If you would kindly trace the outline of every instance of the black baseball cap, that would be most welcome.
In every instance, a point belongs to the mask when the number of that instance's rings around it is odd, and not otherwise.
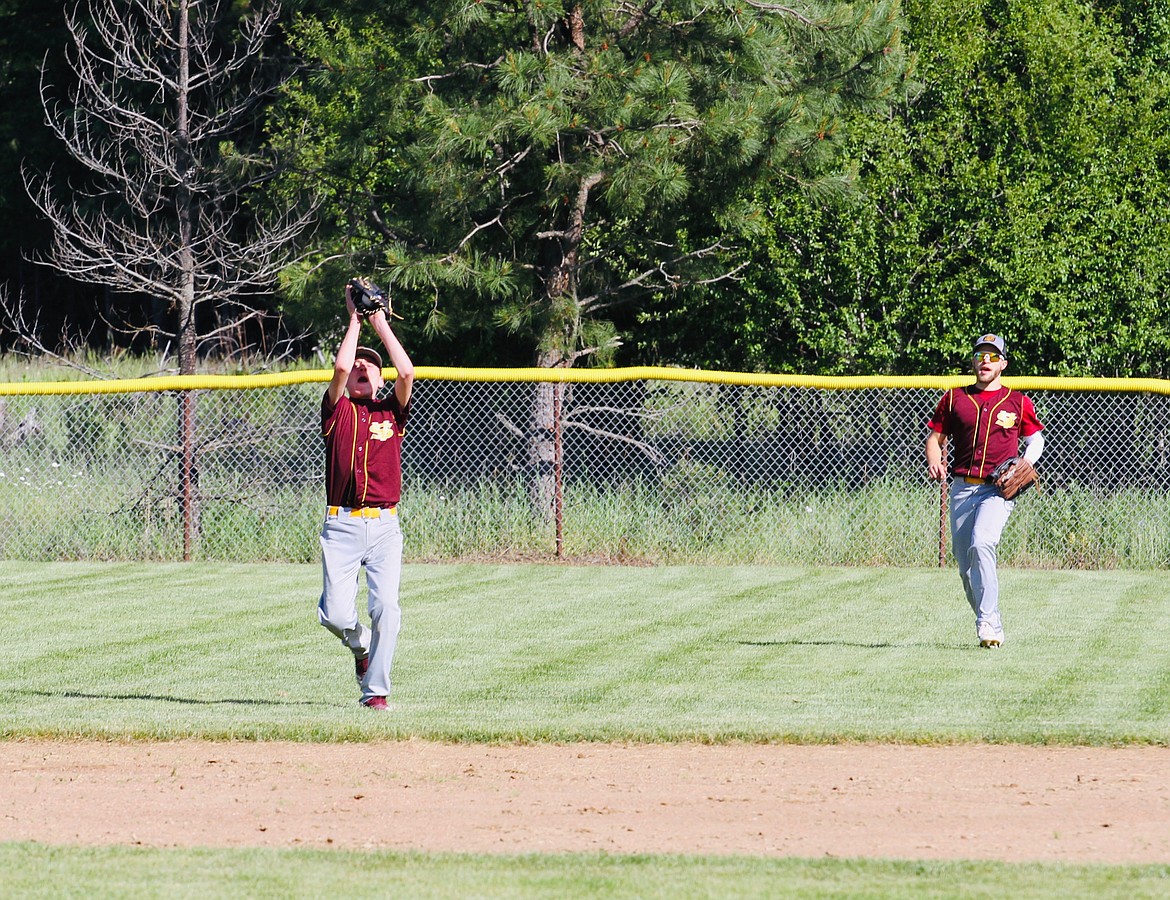
[[[973,346],[973,350],[978,351],[980,347],[985,346],[993,347],[1002,357],[1006,358],[1006,346],[1003,338],[995,334],[984,334],[975,341]]]
[[[355,352],[355,359],[366,359],[376,364],[379,369],[383,368],[383,363],[381,355],[373,348],[363,346],[359,346]]]

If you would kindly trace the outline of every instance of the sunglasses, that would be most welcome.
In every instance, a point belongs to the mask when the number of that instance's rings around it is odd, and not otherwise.
[[[1000,361],[1004,358],[1000,354],[991,352],[979,352],[973,354],[972,358],[973,362],[978,363],[982,362],[995,363]]]

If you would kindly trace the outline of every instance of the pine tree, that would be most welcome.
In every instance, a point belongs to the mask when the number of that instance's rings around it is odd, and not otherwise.
[[[516,2],[440,0],[346,22],[304,22],[298,32],[299,47],[321,63],[290,97],[284,128],[289,149],[299,149],[305,170],[317,173],[313,189],[334,198],[321,263],[333,257],[378,268],[399,287],[430,300],[432,330],[451,321],[483,320],[485,309],[529,348],[530,360],[543,368],[566,367],[610,352],[620,339],[612,323],[613,308],[653,293],[734,276],[723,264],[731,240],[763,224],[752,194],[759,182],[788,177],[814,186],[837,165],[840,121],[860,110],[882,109],[900,93],[909,63],[900,45],[901,15],[897,0],[787,6],[753,0],[666,0],[636,5],[618,0]],[[537,392],[527,433],[535,505],[548,512],[553,509],[557,391],[546,383]],[[288,273],[289,284],[312,270]]]
[[[861,110],[884,108],[900,94],[909,63],[900,43],[902,21],[898,0],[789,6],[751,0],[669,0],[636,5],[612,0],[524,3],[469,0],[441,0],[427,4],[400,4],[349,21],[303,21],[296,35],[303,54],[319,62],[285,108],[285,138],[333,201],[321,258],[338,255],[387,272],[396,284],[431,300],[433,329],[491,307],[494,319],[526,339],[539,366],[568,366],[612,346],[617,337],[604,318],[615,305],[692,281],[722,278],[721,251],[733,236],[760,224],[761,212],[749,200],[760,180],[793,179],[819,187],[836,168],[842,119]]]

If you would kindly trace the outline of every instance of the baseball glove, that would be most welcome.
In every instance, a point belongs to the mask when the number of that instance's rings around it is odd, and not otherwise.
[[[1017,456],[1005,461],[995,468],[991,474],[991,481],[1005,499],[1012,500],[1032,486],[1038,481],[1038,476],[1032,464],[1022,456]]]
[[[388,292],[379,287],[367,278],[356,277],[351,279],[348,285],[351,289],[350,296],[359,315],[367,317],[382,309],[388,316],[392,314],[392,306]]]

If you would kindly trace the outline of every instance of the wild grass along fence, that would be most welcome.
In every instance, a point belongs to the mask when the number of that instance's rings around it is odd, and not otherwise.
[[[421,367],[404,449],[406,481],[401,512],[409,560],[582,560],[631,564],[681,563],[924,566],[947,562],[940,488],[924,477],[925,424],[942,389],[970,381],[964,377],[831,378],[652,369],[584,370],[465,370]],[[86,383],[0,384],[0,559],[87,559],[315,560],[324,502],[319,406],[328,370],[267,376],[197,376]],[[1047,428],[1041,487],[1020,500],[1000,550],[1007,566],[1170,568],[1170,381],[1108,379],[1007,379],[1032,397]]]

